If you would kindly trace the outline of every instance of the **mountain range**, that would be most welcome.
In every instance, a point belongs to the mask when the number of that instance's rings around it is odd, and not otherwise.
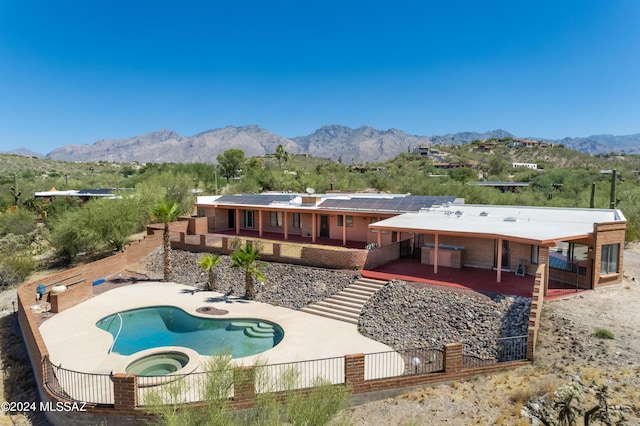
[[[134,137],[112,140],[101,140],[91,144],[62,146],[47,154],[45,158],[67,161],[75,161],[152,162],[194,162],[217,163],[216,157],[228,149],[235,148],[244,151],[246,157],[260,156],[275,153],[277,146],[282,145],[290,154],[306,154],[317,157],[323,157],[350,163],[375,162],[391,159],[404,152],[408,152],[421,145],[463,144],[482,139],[516,137],[507,131],[498,129],[482,133],[466,132],[436,136],[422,136],[412,135],[396,129],[380,130],[365,125],[356,129],[339,125],[323,126],[310,135],[291,138],[285,138],[255,125],[237,127],[232,126],[211,130],[192,136],[181,136],[170,130],[161,130]],[[529,138],[563,145],[571,149],[591,154],[614,153],[640,154],[640,134],[626,136],[596,135],[583,138],[567,138],[556,140]],[[17,155],[43,156],[25,149],[8,152]]]

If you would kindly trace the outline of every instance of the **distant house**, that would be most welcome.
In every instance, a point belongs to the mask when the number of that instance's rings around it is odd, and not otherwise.
[[[120,196],[117,194],[125,191],[134,191],[134,188],[108,188],[92,189],[70,190],[57,190],[54,186],[48,191],[34,192],[34,198],[46,200],[47,202],[51,202],[55,197],[72,197],[80,199],[84,203],[91,199],[104,198],[117,198]]]
[[[515,162],[511,164],[513,168],[527,168],[535,170],[539,169],[536,163],[521,163]]]
[[[497,145],[497,143],[493,142],[481,142],[473,149],[479,152],[490,152],[494,150]]]
[[[467,184],[477,186],[490,187],[498,189],[502,192],[517,192],[518,189],[527,187],[531,184],[528,182],[522,182],[500,181],[472,181]]]
[[[527,139],[514,139],[509,145],[509,147],[514,148],[522,147],[537,148],[543,148],[552,147],[555,145],[552,143],[539,141],[535,140]]]

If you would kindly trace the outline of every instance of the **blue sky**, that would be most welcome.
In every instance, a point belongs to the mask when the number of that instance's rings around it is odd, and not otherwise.
[[[221,127],[255,124],[285,137],[304,136],[327,124],[399,129],[412,134],[431,135],[502,128],[522,137],[560,138],[609,133],[619,135],[640,133],[640,0],[527,0],[351,1],[347,0],[173,1],[57,1],[0,0],[0,152],[23,147],[45,154],[60,146],[135,136],[165,128],[186,136]]]

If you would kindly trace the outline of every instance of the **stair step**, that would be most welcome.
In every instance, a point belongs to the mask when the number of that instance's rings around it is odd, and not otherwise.
[[[348,287],[346,288],[353,289],[354,289],[372,294],[378,291],[380,288],[375,287],[370,285],[365,285],[355,282],[357,283],[352,284]]]
[[[322,311],[317,311],[306,308],[304,308],[300,310],[302,311],[311,314],[328,318],[345,322],[352,324],[358,324],[358,320],[353,318],[346,317]]]
[[[361,311],[361,307],[350,307],[342,305],[332,303],[326,299],[324,300],[310,305],[311,307],[315,307],[319,306],[320,307],[332,309],[338,311],[353,313],[359,315]]]
[[[364,300],[365,301],[369,299],[373,293],[364,292],[357,289],[346,288],[338,294],[343,295],[347,295],[356,299]]]
[[[368,283],[381,286],[381,287],[386,285],[388,282],[388,281],[373,279],[374,278],[369,278],[361,277],[356,281]]]
[[[245,335],[250,336],[248,337],[263,338],[273,338],[275,335],[273,331],[258,331],[252,328],[246,328],[244,331]]]
[[[362,308],[364,305],[361,300],[356,300],[336,294],[335,295],[323,300],[326,302],[330,302],[334,304],[349,307],[358,308]]]
[[[229,324],[226,328],[228,330],[240,330],[256,326],[256,322],[240,321],[234,321]]]
[[[329,307],[322,306],[316,305],[311,305],[305,308],[303,308],[305,312],[316,311],[328,313],[338,316],[355,319],[357,320],[359,317],[359,313],[347,312],[342,310]]]

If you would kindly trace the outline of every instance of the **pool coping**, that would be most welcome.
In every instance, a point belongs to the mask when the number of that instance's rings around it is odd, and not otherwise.
[[[230,311],[217,318],[253,318],[264,319],[278,324],[284,329],[284,336],[281,342],[272,349],[257,355],[234,359],[237,365],[252,365],[257,362],[273,364],[338,357],[350,354],[393,351],[391,347],[363,336],[358,331],[356,325],[269,304],[232,297],[226,297],[223,293],[202,291],[196,288],[182,284],[158,282],[144,282],[112,289],[83,302],[48,319],[39,328],[49,352],[51,362],[71,370],[100,374],[117,373],[125,365],[140,357],[140,352],[126,356],[108,352],[113,340],[112,335],[94,325],[101,319],[118,312],[150,306],[175,306],[192,315],[211,319],[210,315],[198,313],[197,309],[206,306]],[[204,371],[210,357],[200,355],[200,371]],[[171,347],[180,351],[183,347]]]

